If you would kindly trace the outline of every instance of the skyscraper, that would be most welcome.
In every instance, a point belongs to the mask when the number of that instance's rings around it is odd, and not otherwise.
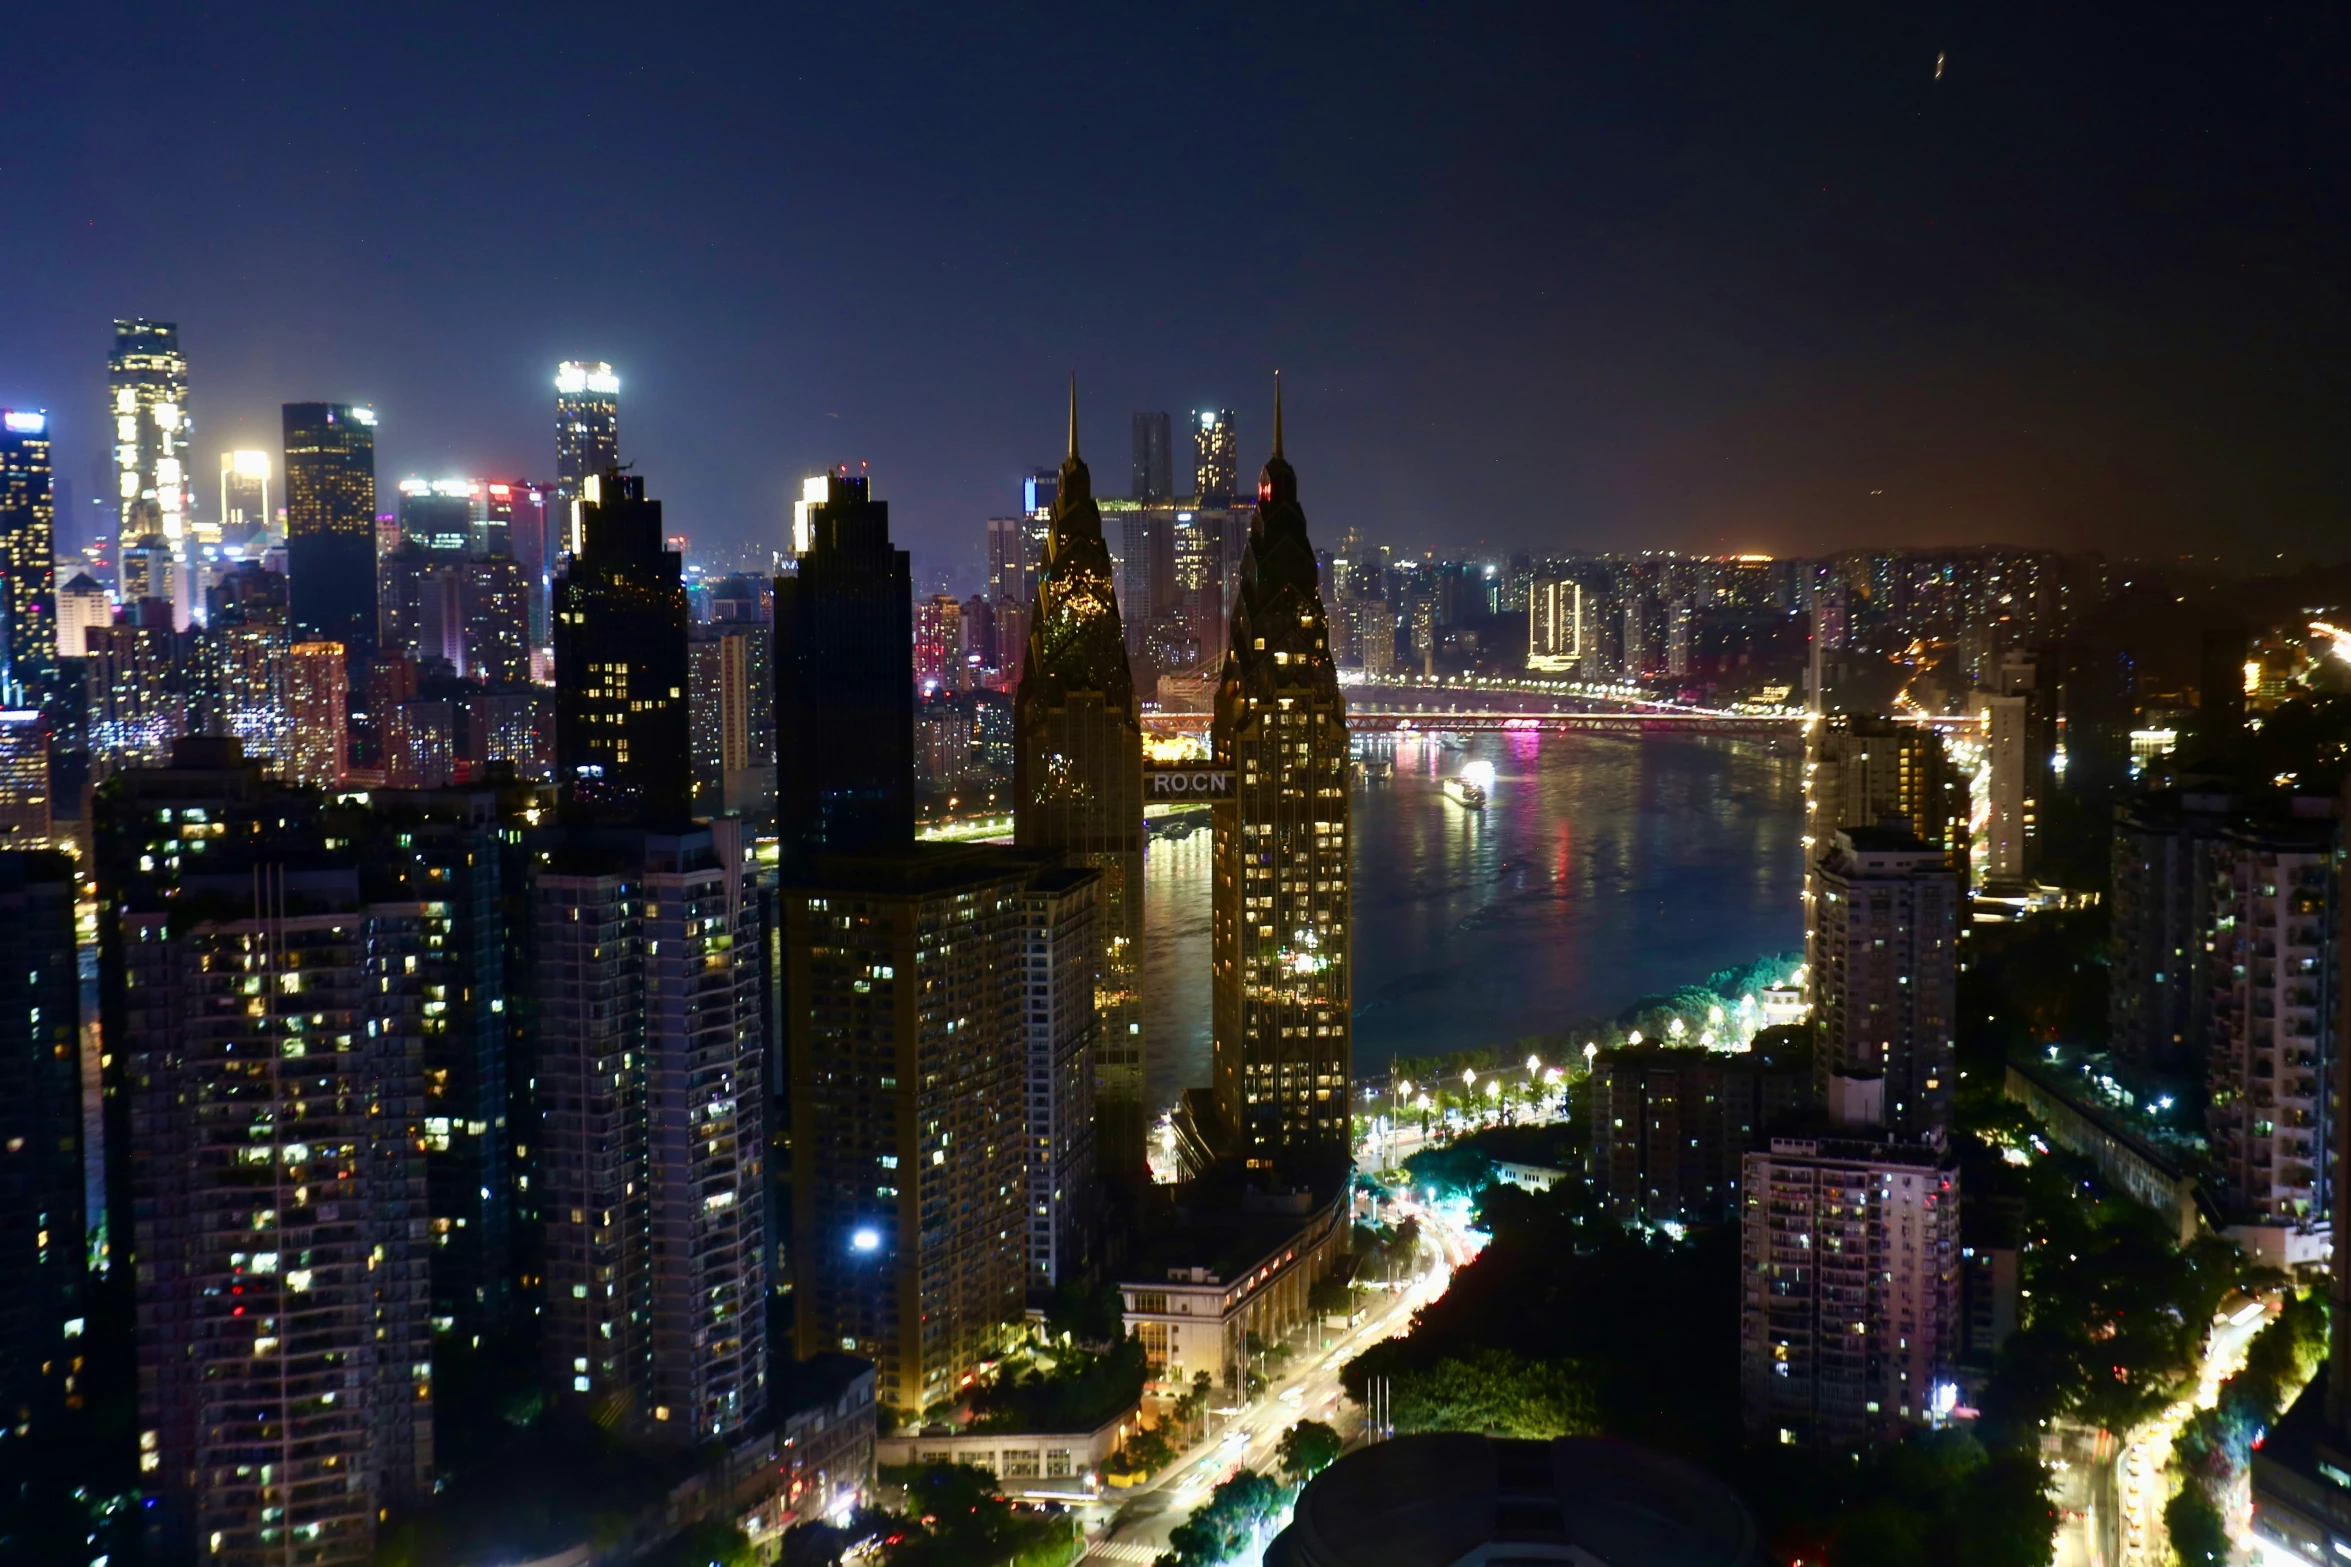
[[[1314,1178],[1346,1160],[1350,1121],[1351,995],[1349,736],[1295,474],[1284,457],[1278,381],[1273,448],[1259,481],[1257,514],[1244,560],[1213,728],[1216,759],[1233,770],[1232,800],[1216,807],[1213,912],[1214,1107],[1220,1123],[1204,1140],[1231,1150],[1252,1169],[1292,1169]]]
[[[355,871],[268,866],[234,875],[183,879],[207,892],[203,917],[126,910],[123,947],[132,977],[128,1054],[138,1266],[142,1460],[210,1561],[256,1567],[288,1561],[295,1540],[311,1562],[368,1562],[379,1508],[427,1489],[432,1452],[422,1020],[439,923],[428,904],[365,904]]]
[[[752,894],[749,840],[738,821],[651,829],[570,829],[531,874],[539,1210],[545,1222],[543,1348],[550,1391],[617,1411],[634,1432],[683,1444],[735,1435],[762,1412],[766,1379],[764,1108],[764,1032],[759,1009],[759,903]]]
[[[0,410],[0,612],[5,614],[4,635],[0,635],[0,692],[11,705],[24,706],[44,695],[55,672],[57,653],[54,516],[50,446],[45,413],[37,411]]]
[[[961,690],[965,675],[961,603],[952,593],[938,593],[923,600],[916,610],[914,653],[914,678],[925,696]]]
[[[1549,575],[1535,577],[1530,591],[1528,669],[1537,671],[1566,672],[1575,669],[1583,650],[1584,609],[1582,584],[1572,579]]]
[[[114,348],[108,359],[110,410],[118,488],[118,545],[127,548],[150,536],[161,537],[175,552],[183,551],[192,499],[189,451],[193,424],[188,409],[188,369],[175,323],[134,319],[114,321]]]
[[[776,725],[791,742],[779,749],[777,803],[788,853],[849,850],[904,843],[914,836],[913,751],[912,605],[908,554],[889,542],[887,504],[871,499],[866,478],[839,473],[808,479],[794,519],[798,572],[775,579]]]
[[[1231,410],[1195,410],[1192,429],[1194,452],[1194,502],[1203,508],[1231,505],[1238,495],[1237,435]]]
[[[557,439],[557,470],[556,493],[561,526],[570,548],[569,530],[574,526],[571,504],[584,498],[586,480],[619,466],[617,436],[619,378],[605,362],[567,361],[559,365],[555,376]]]
[[[1140,716],[1099,513],[1079,451],[1073,388],[1069,437],[1015,705],[1015,844],[1025,849],[1057,852],[1100,873],[1101,951],[1095,986],[1098,1157],[1104,1170],[1130,1179],[1144,1174],[1145,1113],[1143,1016],[1140,993],[1144,847]]]
[[[1170,414],[1161,412],[1138,412],[1133,416],[1131,497],[1141,505],[1167,504],[1173,500],[1171,428]]]
[[[1941,735],[1924,726],[1865,714],[1845,714],[1810,724],[1805,782],[1806,950],[1808,970],[1817,977],[1820,899],[1819,875],[1838,829],[1846,827],[1878,828],[1895,817],[1921,840],[1941,851],[1946,865],[1965,876],[1967,857],[1967,783],[1949,764]]]
[[[1947,868],[1943,851],[1901,828],[1841,828],[1819,860],[1815,911],[1817,966],[1812,975],[1816,1027],[1815,1077],[1834,1117],[1851,1124],[1888,1126],[1908,1139],[1939,1139],[1948,1126],[1956,1075],[1955,1049],[1958,936],[1964,902],[1958,873]],[[1847,1084],[1857,1085],[1863,1100],[1846,1097]]]
[[[220,453],[220,500],[217,520],[208,526],[211,538],[203,542],[240,541],[274,526],[275,517],[270,498],[271,464],[268,452],[246,450]]]
[[[1100,1037],[1096,998],[1104,948],[1100,919],[1101,872],[1078,864],[1040,870],[1024,891],[1026,1008],[1026,1179],[1029,1289],[1033,1299],[1048,1299],[1063,1281],[1077,1278],[1091,1259],[1100,1205],[1096,1188],[1099,1137],[1096,1049]],[[1134,1173],[1140,1175],[1141,1123],[1137,1120]]]
[[[676,827],[692,818],[692,759],[688,702],[687,605],[680,556],[664,546],[660,502],[646,500],[642,477],[611,472],[587,477],[578,509],[581,520],[579,547],[556,582],[554,625],[557,683],[558,778],[571,819]]]
[[[283,433],[290,610],[297,639],[341,641],[354,667],[364,667],[377,641],[374,437],[376,418],[371,408],[340,404],[298,403],[283,405]]]
[[[784,890],[789,1037],[795,1335],[798,1356],[841,1349],[875,1361],[878,1397],[911,1413],[946,1398],[1000,1348],[1022,1311],[1029,1269],[1027,1080],[1029,1074],[1025,890],[1038,868],[1033,858],[1002,849],[912,843],[910,823],[896,844],[809,856],[809,881]]]
[[[294,643],[289,651],[287,750],[283,769],[288,777],[321,788],[339,788],[346,780],[349,764],[349,671],[345,650],[339,642],[311,640]]]

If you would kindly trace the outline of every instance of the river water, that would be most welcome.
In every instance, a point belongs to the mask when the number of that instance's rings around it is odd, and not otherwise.
[[[1466,737],[1466,750],[1449,750],[1433,739],[1378,740],[1371,755],[1395,763],[1392,780],[1357,779],[1354,798],[1355,1072],[1381,1071],[1394,1056],[1513,1044],[1766,954],[1801,947],[1801,755],[1799,743],[1701,737],[1510,733]],[[1145,973],[1148,1087],[1156,1110],[1210,1078],[1210,834],[1204,823],[1185,838],[1154,838],[1147,857]],[[1486,809],[1469,812],[1443,796],[1439,782],[1476,758],[1496,772]]]

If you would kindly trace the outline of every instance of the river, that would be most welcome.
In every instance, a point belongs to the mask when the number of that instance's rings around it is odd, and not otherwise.
[[[1393,1057],[1511,1044],[1764,955],[1800,947],[1801,750],[1798,744],[1683,735],[1631,736],[1514,733],[1470,736],[1463,752],[1420,738],[1375,742],[1374,756],[1394,758],[1394,778],[1354,784],[1355,1072],[1381,1071]],[[1147,857],[1145,984],[1148,1088],[1156,1110],[1210,1077],[1210,833],[1204,825],[1185,838],[1154,838]],[[1497,774],[1484,811],[1468,811],[1442,796],[1440,781],[1476,758]]]

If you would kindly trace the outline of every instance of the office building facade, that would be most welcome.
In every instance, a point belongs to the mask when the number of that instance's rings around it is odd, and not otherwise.
[[[1529,610],[1529,646],[1526,666],[1531,670],[1552,673],[1577,672],[1585,650],[1583,586],[1578,580],[1554,576],[1537,576],[1531,584]]]
[[[354,668],[364,668],[377,641],[376,490],[374,468],[375,415],[370,408],[342,404],[304,403],[283,406],[283,460],[290,609],[296,640],[341,642]]]
[[[194,425],[189,410],[188,367],[176,323],[131,318],[114,322],[114,345],[108,361],[108,427],[112,433],[118,504],[117,546],[123,551],[155,538],[183,559],[192,505],[191,445]]]
[[[572,505],[586,497],[586,481],[619,467],[617,430],[620,383],[610,364],[602,362],[566,361],[558,365],[555,378],[557,439],[555,496],[566,550],[577,547]],[[558,561],[551,559],[546,563],[552,572]]]
[[[1239,497],[1237,431],[1232,410],[1195,409],[1192,418],[1193,460],[1193,502],[1200,507],[1232,506]]]
[[[13,705],[28,705],[47,695],[55,675],[58,652],[55,565],[56,546],[52,465],[46,413],[40,411],[0,410],[0,609],[5,611],[5,625],[0,627],[0,693]]]

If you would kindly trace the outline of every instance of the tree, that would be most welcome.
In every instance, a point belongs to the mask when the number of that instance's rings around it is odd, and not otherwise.
[[[2170,1501],[2165,1508],[2165,1524],[2177,1561],[2184,1567],[2225,1567],[2232,1559],[2232,1548],[2222,1517],[2200,1484],[2188,1483]]]
[[[1290,1491],[1268,1475],[1244,1469],[1218,1487],[1187,1522],[1169,1531],[1170,1550],[1159,1558],[1156,1567],[1216,1567],[1253,1552],[1290,1500]]]
[[[1488,1348],[1397,1373],[1391,1390],[1395,1424],[1398,1432],[1459,1431],[1541,1440],[1596,1431],[1596,1401],[1580,1367],[1574,1361],[1526,1359],[1504,1349]]]
[[[1330,1425],[1305,1419],[1285,1432],[1278,1446],[1278,1463],[1285,1478],[1294,1486],[1300,1486],[1339,1457],[1343,1449],[1343,1440]]]

